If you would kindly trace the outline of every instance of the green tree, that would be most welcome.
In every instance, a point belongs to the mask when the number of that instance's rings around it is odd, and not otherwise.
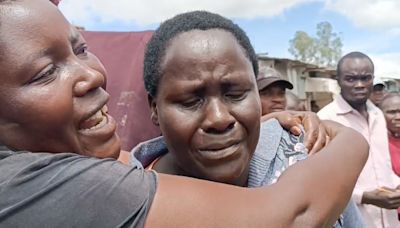
[[[322,22],[317,24],[317,28],[316,37],[309,36],[306,32],[302,31],[297,31],[294,36],[289,42],[289,52],[293,55],[295,59],[305,62],[322,66],[334,67],[337,63],[342,54],[342,48],[343,44],[341,39],[339,35],[333,31],[332,25],[328,22]]]
[[[306,32],[302,31],[297,31],[294,38],[289,41],[290,45],[289,52],[297,59],[304,62],[310,62],[310,63],[315,61],[314,57],[315,59],[316,46],[314,38],[310,37]]]

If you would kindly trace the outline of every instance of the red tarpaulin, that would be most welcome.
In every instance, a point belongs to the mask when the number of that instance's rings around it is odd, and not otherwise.
[[[143,59],[145,46],[153,32],[92,32],[84,31],[83,34],[89,46],[89,50],[96,55],[103,63],[108,73],[107,84],[107,90],[110,94],[111,98],[108,104],[109,112],[116,120],[118,124],[118,133],[122,142],[122,146],[124,150],[129,150],[139,142],[161,135],[158,127],[154,126],[150,119],[150,111],[147,102],[147,94],[144,88],[143,79]]]

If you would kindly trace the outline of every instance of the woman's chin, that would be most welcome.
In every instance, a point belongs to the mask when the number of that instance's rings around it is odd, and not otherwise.
[[[117,159],[120,155],[121,149],[121,145],[120,140],[117,134],[114,134],[114,136],[102,144],[100,145],[91,145],[84,148],[86,148],[84,154],[85,155],[92,157],[101,158],[112,158]]]

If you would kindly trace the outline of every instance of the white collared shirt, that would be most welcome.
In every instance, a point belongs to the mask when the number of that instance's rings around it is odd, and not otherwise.
[[[362,214],[367,227],[400,227],[400,224],[397,217],[397,210],[392,210],[382,209],[373,205],[361,204],[363,192],[367,191],[371,191],[383,186],[394,188],[400,184],[399,178],[392,172],[389,150],[386,123],[382,111],[371,102],[367,100],[368,121],[356,110],[351,107],[340,94],[336,99],[318,112],[318,116],[324,120],[332,120],[354,129],[363,135],[368,142],[370,147],[369,157],[357,181],[353,194],[353,199],[357,204]],[[347,142],[351,145],[351,139]]]

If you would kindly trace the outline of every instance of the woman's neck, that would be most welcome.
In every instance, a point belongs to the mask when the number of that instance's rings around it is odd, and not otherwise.
[[[158,172],[173,175],[185,176],[199,179],[203,179],[207,180],[207,179],[192,175],[188,173],[179,166],[174,158],[171,153],[167,153],[158,160],[154,166],[153,169]],[[243,172],[241,176],[232,181],[215,181],[213,182],[217,182],[229,184],[238,186],[247,187],[248,182],[248,178],[249,168],[248,166],[244,172]]]
[[[156,171],[162,173],[173,175],[188,176],[184,170],[179,167],[175,161],[175,160],[171,153],[167,153],[161,157],[155,164],[153,168]]]
[[[122,150],[121,149],[119,156],[117,160],[124,164],[129,165],[130,157],[130,153],[126,151]]]

